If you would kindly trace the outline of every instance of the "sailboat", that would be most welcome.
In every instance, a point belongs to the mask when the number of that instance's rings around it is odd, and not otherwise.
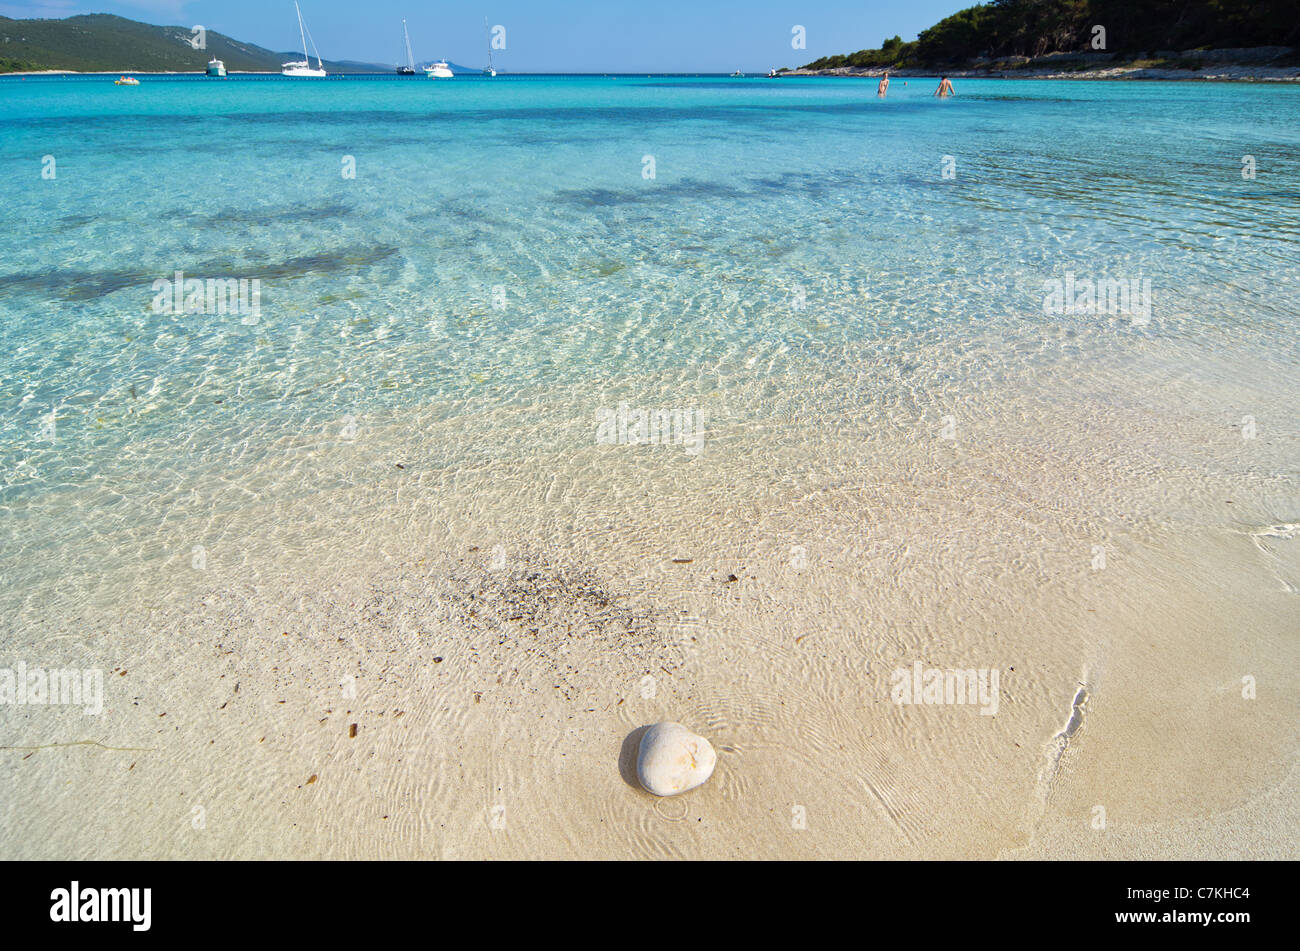
[[[316,49],[313,39],[312,47],[316,52],[317,68],[311,69],[307,51],[307,35],[299,6],[295,0],[295,5],[300,27],[300,35],[303,45],[304,59],[300,61],[294,61],[282,64],[282,75],[286,77],[307,78],[324,78],[327,74],[323,68],[318,49]]]
[[[483,69],[483,73],[490,77],[495,77],[497,73],[492,61],[492,45],[491,30],[488,24],[487,18],[485,18],[485,30],[488,36],[487,61],[487,66]]]
[[[411,47],[405,19],[403,19],[403,27],[407,60],[406,66],[397,66],[396,73],[402,76],[412,76],[416,75]]]

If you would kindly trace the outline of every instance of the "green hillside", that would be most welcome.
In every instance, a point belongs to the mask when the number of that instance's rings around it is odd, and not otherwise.
[[[1129,58],[1145,52],[1278,46],[1291,47],[1300,44],[1300,21],[1295,0],[993,0],[961,11],[920,32],[916,41],[904,42],[897,36],[875,49],[822,58],[803,68],[965,66],[977,59],[994,60],[1062,53],[1095,52],[1091,44],[1095,25],[1105,27],[1106,53]]]
[[[11,19],[0,16],[0,72],[60,69],[87,72],[178,71],[203,71],[211,58],[221,59],[229,70],[278,72],[284,62],[301,58],[301,52],[275,52],[210,31],[206,35],[206,48],[197,50],[191,46],[192,32],[188,27],[151,25],[108,14],[96,14],[57,19]],[[384,72],[384,67],[325,61],[325,68],[332,72]]]

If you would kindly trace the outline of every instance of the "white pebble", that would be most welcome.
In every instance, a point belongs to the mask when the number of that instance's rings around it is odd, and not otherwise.
[[[685,792],[702,784],[710,778],[716,763],[716,753],[708,740],[693,733],[681,724],[673,722],[661,722],[648,727],[640,742],[637,763],[637,777],[642,786],[649,792],[658,796],[671,796]]]

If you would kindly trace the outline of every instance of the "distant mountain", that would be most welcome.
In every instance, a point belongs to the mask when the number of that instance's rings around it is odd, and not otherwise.
[[[83,72],[124,72],[203,71],[211,58],[221,59],[230,71],[279,72],[283,63],[303,57],[301,52],[277,52],[233,39],[213,31],[207,31],[204,50],[192,47],[193,31],[181,26],[155,26],[108,14],[90,14],[58,19],[11,19],[0,16],[0,72],[47,70],[69,70]],[[375,73],[390,72],[394,67],[377,64],[323,61],[328,72]]]

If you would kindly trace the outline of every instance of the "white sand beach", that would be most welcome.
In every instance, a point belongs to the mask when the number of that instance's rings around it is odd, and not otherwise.
[[[75,545],[84,567],[52,588],[11,592],[4,635],[12,653],[107,670],[105,715],[11,705],[0,714],[25,748],[1,754],[0,852],[11,858],[1293,858],[1300,661],[1295,605],[1300,576],[1296,499],[1294,381],[1275,386],[1281,356],[1243,351],[1218,363],[1211,389],[1205,355],[1191,344],[1116,342],[1116,365],[1076,361],[1071,335],[989,333],[936,349],[893,340],[897,356],[845,347],[839,384],[804,388],[797,355],[772,354],[768,373],[718,391],[706,367],[695,378],[648,376],[362,420],[351,440],[331,429],[286,439],[278,466],[231,461],[202,488],[204,519],[178,515],[146,537],[103,523]],[[635,787],[628,740],[639,727],[670,718],[708,737],[720,756],[712,780],[682,797],[658,799]],[[678,446],[596,445],[598,407],[681,405],[686,398],[710,412],[706,446],[697,456]],[[899,705],[890,698],[895,669],[997,669],[997,714],[968,705]],[[951,360],[971,362],[979,386],[942,382]],[[986,348],[1024,346],[1015,365],[982,361]],[[1257,437],[1242,439],[1242,406],[1261,422]]]

